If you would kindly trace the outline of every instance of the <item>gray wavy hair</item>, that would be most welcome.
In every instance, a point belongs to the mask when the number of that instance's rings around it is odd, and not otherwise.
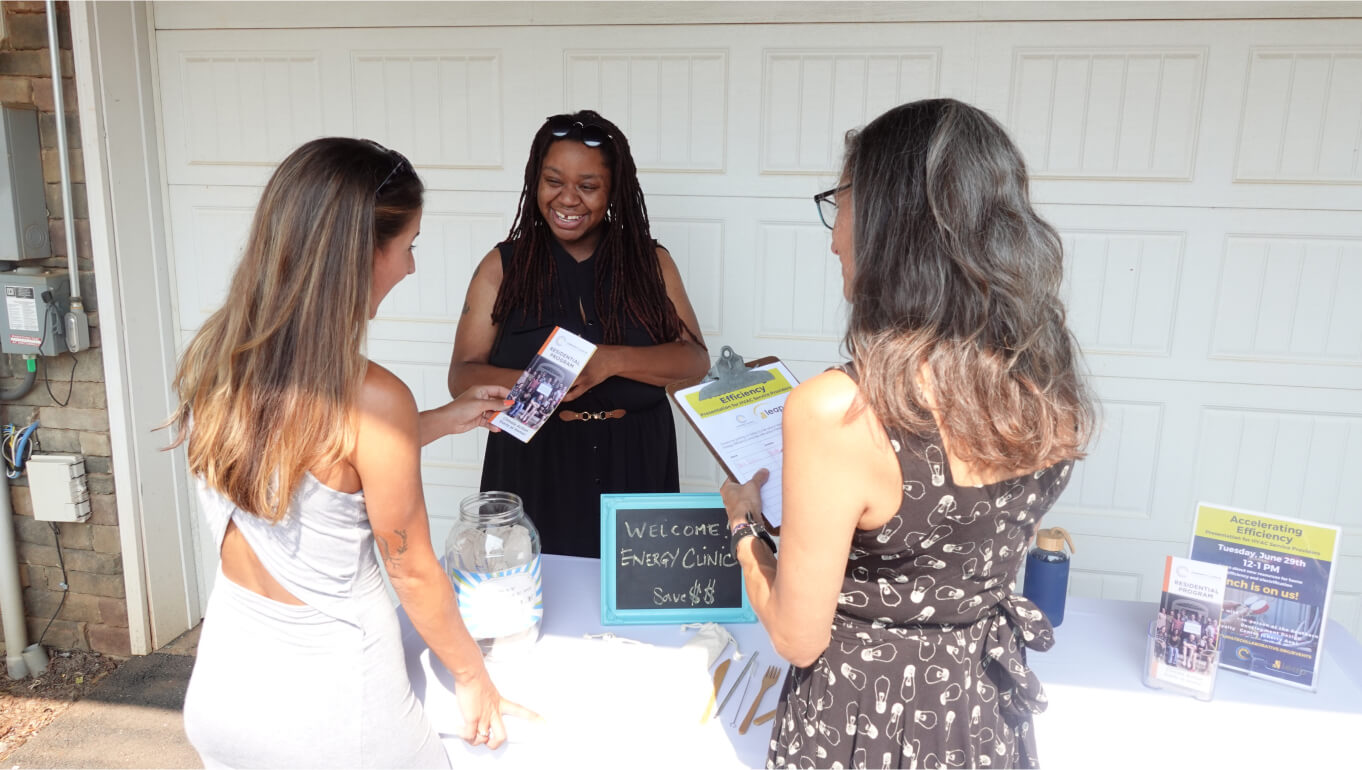
[[[1002,126],[983,111],[954,99],[931,99],[900,105],[848,136],[842,183],[851,183],[854,269],[851,316],[844,343],[857,367],[866,401],[884,423],[927,436],[939,430],[957,457],[986,469],[1033,470],[1082,455],[1096,422],[1095,407],[1081,377],[1079,346],[1068,328],[1058,294],[1062,277],[1062,245],[1057,232],[1032,209],[1024,160]]]

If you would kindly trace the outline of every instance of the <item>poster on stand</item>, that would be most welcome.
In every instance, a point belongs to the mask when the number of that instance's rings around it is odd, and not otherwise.
[[[1339,527],[1200,502],[1197,509],[1190,558],[1227,566],[1224,618],[1221,623],[1220,666],[1309,690],[1315,690],[1341,532]]]

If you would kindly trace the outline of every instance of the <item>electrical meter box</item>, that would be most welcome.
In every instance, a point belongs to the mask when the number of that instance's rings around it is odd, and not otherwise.
[[[0,352],[8,354],[33,354],[54,356],[67,351],[63,318],[68,306],[70,290],[67,271],[63,269],[32,267],[20,267],[0,274],[0,291],[3,295],[4,307],[0,325]]]
[[[0,112],[0,159],[0,260],[28,260],[49,258],[51,254],[37,111],[4,107]]]
[[[66,522],[83,522],[90,516],[91,510],[84,460],[81,455],[61,454],[35,454],[26,462],[25,467],[29,480],[34,519],[41,521]]]

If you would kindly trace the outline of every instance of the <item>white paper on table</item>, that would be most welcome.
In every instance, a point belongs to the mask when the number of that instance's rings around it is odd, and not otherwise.
[[[708,382],[675,391],[675,401],[739,483],[746,483],[763,467],[771,474],[761,489],[762,513],[772,525],[779,526],[782,518],[782,419],[785,400],[798,381],[782,362],[778,362],[752,367],[751,371],[769,371],[774,377],[762,384],[701,400],[698,395]]]

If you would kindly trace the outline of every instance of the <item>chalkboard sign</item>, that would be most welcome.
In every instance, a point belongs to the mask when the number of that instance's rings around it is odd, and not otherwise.
[[[729,622],[756,622],[756,617],[747,600],[741,569],[730,553],[727,517],[719,494],[608,494],[601,497],[602,591],[602,624],[663,624],[702,621]]]

